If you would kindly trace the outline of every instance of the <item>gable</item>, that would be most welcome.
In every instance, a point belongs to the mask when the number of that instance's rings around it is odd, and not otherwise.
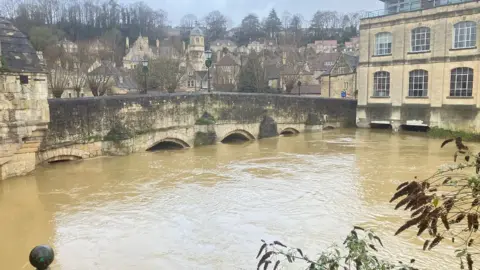
[[[346,74],[352,73],[353,71],[343,55],[342,56],[338,58],[332,69],[330,73],[331,76]]]

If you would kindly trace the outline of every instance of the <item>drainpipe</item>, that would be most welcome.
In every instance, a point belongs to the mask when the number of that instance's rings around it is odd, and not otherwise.
[[[357,91],[357,71],[356,69],[355,69],[354,73],[355,71],[354,78],[355,76],[354,81],[354,93],[355,99],[357,99],[358,94],[358,92],[355,91]],[[357,93],[356,95],[355,93],[356,93]]]
[[[331,76],[330,73],[328,79],[329,77],[329,86],[328,84],[329,90],[328,88],[329,97],[331,97]]]

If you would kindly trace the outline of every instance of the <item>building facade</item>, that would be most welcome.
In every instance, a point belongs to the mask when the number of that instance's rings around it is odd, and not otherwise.
[[[368,127],[372,124],[389,124],[396,130],[403,125],[438,127],[453,130],[480,131],[480,116],[478,112],[480,105],[480,51],[477,45],[480,41],[477,26],[480,21],[480,3],[476,1],[449,0],[423,9],[397,13],[384,16],[372,16],[362,19],[360,25],[360,58],[358,68],[358,90],[357,127]]]
[[[337,98],[355,98],[356,94],[357,86],[357,75],[356,71],[359,57],[345,53],[342,53],[338,58],[332,68],[320,76],[319,80],[321,85],[322,96]]]

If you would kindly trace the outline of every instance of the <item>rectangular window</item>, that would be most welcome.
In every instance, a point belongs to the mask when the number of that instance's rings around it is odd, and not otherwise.
[[[454,25],[454,39],[453,48],[471,48],[476,46],[476,23],[474,22],[460,22]]]
[[[375,55],[381,56],[384,55],[389,55],[391,54],[392,46],[392,37],[391,33],[380,33],[376,35],[376,42]]]
[[[193,80],[189,80],[188,83],[188,87],[192,88],[193,87],[195,86],[195,82]]]
[[[426,27],[422,27],[412,30],[411,45],[411,47],[413,52],[419,52],[426,51],[430,50],[430,29]]]
[[[20,75],[20,84],[24,85],[29,83],[29,79],[27,75]]]

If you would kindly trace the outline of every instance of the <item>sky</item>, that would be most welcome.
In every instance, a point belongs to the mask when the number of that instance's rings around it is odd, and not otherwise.
[[[233,26],[240,24],[241,20],[249,13],[255,13],[261,18],[266,16],[272,8],[275,8],[280,18],[284,11],[288,11],[292,14],[298,13],[302,14],[305,19],[308,21],[317,10],[331,10],[346,13],[350,12],[379,10],[383,8],[383,3],[379,0],[142,0],[154,9],[161,8],[168,13],[169,22],[177,26],[184,15],[190,13],[195,14],[198,18],[202,18],[209,12],[213,10],[218,10],[231,19]],[[127,0],[124,2],[137,2],[134,0]]]

